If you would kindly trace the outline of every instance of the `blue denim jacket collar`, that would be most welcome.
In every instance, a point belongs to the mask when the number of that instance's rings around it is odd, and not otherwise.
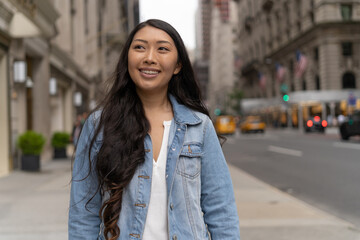
[[[185,106],[179,103],[173,95],[169,94],[169,98],[173,108],[174,115],[174,119],[177,123],[181,124],[194,125],[201,123],[202,121],[195,113]]]

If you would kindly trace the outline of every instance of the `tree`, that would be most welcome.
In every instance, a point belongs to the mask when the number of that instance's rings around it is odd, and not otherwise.
[[[241,101],[243,97],[243,91],[236,88],[232,88],[234,89],[228,94],[228,103],[227,105],[231,108],[232,112],[236,113],[237,115],[241,115]]]

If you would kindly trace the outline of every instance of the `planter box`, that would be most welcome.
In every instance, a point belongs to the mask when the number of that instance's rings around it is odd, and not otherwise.
[[[40,156],[38,155],[22,155],[21,160],[21,169],[27,171],[40,171]]]
[[[67,158],[66,148],[61,148],[59,149],[55,148],[54,151],[54,159],[62,159]]]

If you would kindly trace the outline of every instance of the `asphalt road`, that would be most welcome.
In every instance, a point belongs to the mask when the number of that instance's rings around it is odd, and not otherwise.
[[[335,131],[330,134],[321,134],[315,133],[309,134],[305,134],[296,130],[269,130],[264,134],[237,134],[229,137],[223,148],[227,161],[260,179],[312,205],[348,221],[359,227],[360,227],[360,138],[355,137],[346,142],[340,141],[339,137]]]

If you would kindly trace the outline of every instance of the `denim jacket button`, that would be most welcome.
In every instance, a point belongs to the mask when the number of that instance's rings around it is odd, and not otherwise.
[[[172,211],[174,207],[172,203],[170,204],[170,208]]]
[[[171,149],[174,151],[177,149],[175,147]]]
[[[175,235],[173,235],[172,239],[175,240],[177,240],[177,236]]]

